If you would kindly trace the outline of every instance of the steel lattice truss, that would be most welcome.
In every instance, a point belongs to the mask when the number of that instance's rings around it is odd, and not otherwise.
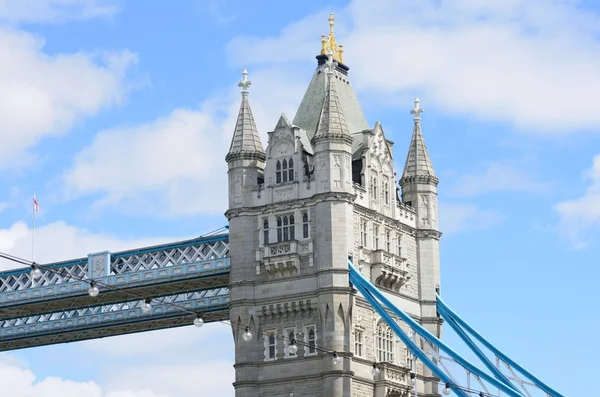
[[[33,282],[27,268],[0,274],[0,291],[3,287],[5,292],[0,292],[0,320],[75,309],[81,307],[93,305],[102,305],[138,299],[142,296],[158,297],[180,293],[228,286],[230,265],[228,256],[229,248],[227,234],[190,240],[175,243],[111,254],[107,253],[93,254],[82,264],[83,259],[67,262],[44,265],[41,278]],[[97,281],[102,292],[92,303],[87,295],[90,279]],[[100,258],[102,267],[94,277],[89,277],[94,271],[91,264],[93,256]],[[103,260],[108,264],[102,265]]]
[[[82,340],[187,325],[191,324],[197,313],[201,313],[206,323],[228,319],[229,293],[228,289],[230,268],[228,234],[220,234],[167,244],[115,253],[104,252],[90,255],[86,258],[41,265],[42,275],[32,283],[29,267],[0,273],[0,351]],[[96,297],[90,297],[87,292],[90,280],[94,280],[100,288],[100,294]],[[145,297],[152,297],[152,311],[146,314],[141,310]],[[99,269],[94,267],[94,258],[98,258]]]
[[[440,315],[463,341],[480,362],[479,366],[472,364],[428,331],[397,307],[368,280],[349,262],[350,280],[354,286],[414,355],[414,363],[417,359],[441,381],[441,389],[445,388],[459,397],[480,396],[490,397],[494,396],[525,397],[541,396],[564,397],[509,358],[479,334],[447,306],[438,295],[437,300],[437,308]],[[392,317],[392,313],[409,326],[413,333],[411,338]],[[416,373],[415,366],[412,371]]]
[[[140,249],[125,251],[111,254],[110,269],[110,275],[119,275],[142,270],[147,270],[168,267],[185,263],[189,263],[227,257],[229,250],[228,234],[223,234],[209,237],[202,237],[170,244],[159,245]],[[76,279],[82,278],[87,279],[88,275],[89,258],[81,258],[73,260],[53,263],[43,266],[56,270],[56,272],[45,271],[41,278],[35,281],[35,286],[47,286],[70,282]],[[31,278],[29,276],[29,267],[0,273],[0,293],[17,291],[33,287]]]
[[[98,338],[123,334],[190,325],[195,318],[194,311],[201,313],[205,322],[223,321],[228,319],[229,291],[223,288],[169,296],[155,299],[149,313],[142,312],[143,301],[137,301],[83,308],[67,311],[9,320],[0,322],[0,351],[17,349]],[[184,311],[180,308],[185,308],[190,311]]]

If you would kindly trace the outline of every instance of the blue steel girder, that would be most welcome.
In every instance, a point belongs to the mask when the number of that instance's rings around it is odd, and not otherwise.
[[[201,313],[205,323],[228,320],[229,292],[227,288],[216,289],[168,296],[153,300],[151,311],[144,314],[141,309],[143,302],[126,302],[21,318],[4,321],[0,321],[0,351],[21,349],[25,348],[93,339],[132,333],[191,325],[196,316],[193,312]],[[183,311],[182,307],[190,311]]]
[[[42,277],[32,283],[29,273],[29,268],[0,273],[0,319],[6,319],[67,310],[83,307],[135,300],[147,296],[155,297],[191,291],[228,286],[229,280],[228,236],[226,234],[110,254],[106,252],[97,254],[90,254],[87,259],[81,259],[44,265]],[[95,298],[87,296],[88,282],[80,279],[98,281],[101,294]],[[101,284],[117,287],[119,289],[108,289]],[[99,258],[100,267],[94,267]]]

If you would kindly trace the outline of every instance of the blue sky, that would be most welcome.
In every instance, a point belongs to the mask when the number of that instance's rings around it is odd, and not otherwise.
[[[370,124],[381,121],[387,136],[395,142],[396,173],[401,172],[412,129],[411,100],[418,95],[424,108],[423,131],[439,180],[443,292],[446,302],[505,352],[568,395],[585,395],[588,385],[572,379],[585,379],[600,369],[587,343],[597,334],[594,302],[600,250],[600,116],[597,94],[600,90],[600,12],[591,1],[434,1],[355,0],[351,1],[256,2],[199,0],[126,2],[117,0],[7,0],[0,8],[0,251],[30,258],[31,194],[35,187],[41,208],[37,221],[36,258],[46,262],[106,249],[115,250],[202,234],[224,225],[226,170],[224,160],[239,104],[238,82],[242,68],[247,68],[253,83],[250,100],[264,143],[282,111],[292,118],[314,69],[320,34],[327,32],[327,13],[335,11],[337,38],[343,43],[352,81]],[[16,397],[29,396],[33,391],[44,396],[66,395],[64,390],[100,397],[163,397],[196,395],[196,379],[211,380],[209,392],[232,396],[232,342],[226,325],[212,325],[199,332],[194,327],[1,354],[0,384],[15,383]],[[158,374],[191,374],[161,382],[155,380]]]

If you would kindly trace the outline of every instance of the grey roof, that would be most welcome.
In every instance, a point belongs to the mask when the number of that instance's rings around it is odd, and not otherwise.
[[[305,130],[310,141],[315,134],[320,118],[325,98],[327,83],[327,73],[325,72],[324,65],[319,65],[314,74],[303,98],[293,121],[293,124]],[[351,134],[357,133],[369,128],[362,110],[352,87],[346,75],[335,68],[334,75],[334,84],[340,106],[343,110],[348,132]]]
[[[264,157],[265,153],[260,140],[254,118],[250,106],[247,93],[242,93],[242,99],[234,133],[228,155],[227,156],[229,157],[235,154],[240,154],[244,153],[251,154],[259,154],[259,156]]]
[[[317,127],[313,138],[332,137],[341,137],[345,136],[350,138],[350,134],[346,122],[343,110],[337,93],[336,80],[334,76],[334,72],[327,73],[328,76],[326,89]]]
[[[418,179],[426,179],[432,181],[437,185],[437,179],[433,167],[421,130],[420,117],[416,116],[414,123],[414,128],[404,169],[401,181],[413,179],[418,177]]]

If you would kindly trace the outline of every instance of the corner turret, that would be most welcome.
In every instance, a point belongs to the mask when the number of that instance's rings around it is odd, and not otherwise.
[[[226,155],[225,159],[228,164],[229,186],[229,207],[231,208],[243,206],[246,193],[258,190],[259,186],[264,182],[264,171],[266,156],[260,140],[249,102],[248,97],[251,82],[248,78],[248,72],[243,70],[242,75],[242,79],[237,86],[242,87],[242,99],[234,133],[228,154]]]

